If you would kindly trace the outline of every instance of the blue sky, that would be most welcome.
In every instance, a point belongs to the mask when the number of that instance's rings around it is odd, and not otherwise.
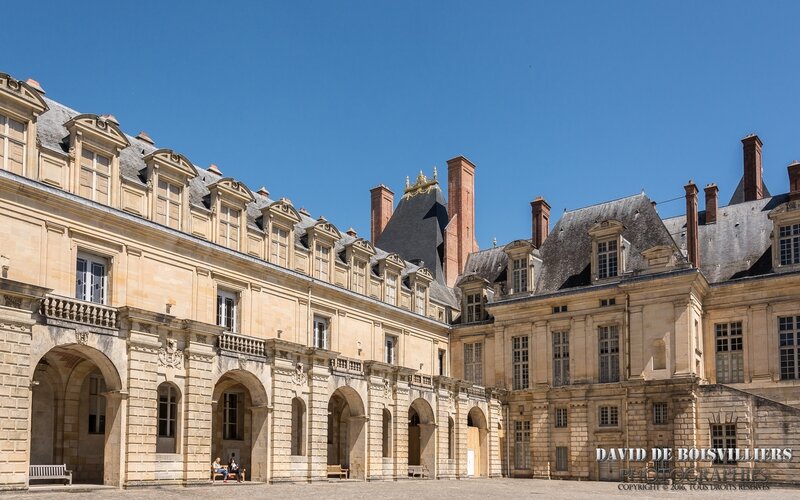
[[[562,211],[645,191],[658,203],[684,195],[682,187],[691,177],[700,187],[715,181],[725,204],[742,174],[741,137],[756,131],[764,142],[765,181],[773,193],[788,191],[786,165],[800,157],[800,3],[796,2],[513,2],[431,1],[207,2],[59,2],[4,5],[4,40],[13,42],[0,58],[0,70],[19,78],[37,78],[50,97],[83,112],[115,115],[128,134],[146,130],[159,146],[182,152],[198,165],[217,164],[224,174],[241,179],[254,189],[264,184],[274,197],[286,197],[335,223],[342,231],[352,225],[361,235],[369,235],[369,189],[380,182],[392,187],[398,200],[407,177],[437,166],[443,175],[448,158],[463,154],[476,164],[476,231],[480,247],[530,236],[530,200],[542,194],[552,206],[554,222]],[[685,206],[681,200],[659,204],[661,215],[679,214]]]

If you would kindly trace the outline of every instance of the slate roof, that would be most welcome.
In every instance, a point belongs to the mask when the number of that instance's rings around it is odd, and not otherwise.
[[[700,224],[698,230],[700,241],[700,268],[710,283],[715,283],[745,277],[769,274],[772,270],[770,233],[772,229],[772,223],[767,216],[770,211],[788,200],[788,195],[784,194],[767,198],[734,204],[717,209],[717,223],[705,224],[705,210],[699,213]],[[664,223],[683,253],[686,254],[686,216],[681,216],[665,219]]]
[[[81,113],[48,98],[44,97],[49,109],[37,119],[37,137],[42,147],[64,154],[69,152],[69,133],[64,124]],[[145,166],[144,157],[159,148],[149,143],[126,134],[130,145],[120,152],[120,174],[126,180],[144,187],[146,183],[143,172]],[[189,180],[189,203],[196,208],[209,211],[209,186],[223,177],[194,164],[198,172],[198,176]],[[253,230],[262,231],[261,220],[261,209],[274,201],[254,191],[254,201],[246,205],[247,226]],[[429,289],[430,299],[457,309],[458,305],[453,290],[438,282],[433,282]],[[305,240],[306,230],[318,221],[307,214],[300,213],[301,220],[295,225],[295,246],[306,248]],[[428,253],[420,252],[420,258],[434,275],[441,275],[441,261],[432,258]],[[346,245],[356,239],[343,233],[342,238],[334,244],[337,258]],[[407,262],[403,272],[404,276],[420,267],[412,262]],[[393,250],[376,248],[379,257],[384,257]],[[439,264],[436,270],[429,263]],[[373,265],[377,263],[377,257],[372,260]]]
[[[736,204],[745,202],[744,193],[744,176],[742,176],[729,202],[729,205],[733,205]],[[772,196],[768,189],[766,183],[765,184],[762,179],[762,198],[768,198]]]

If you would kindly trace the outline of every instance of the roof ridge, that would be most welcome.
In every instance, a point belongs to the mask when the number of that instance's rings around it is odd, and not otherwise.
[[[587,209],[592,208],[603,205],[614,203],[622,200],[634,198],[639,197],[647,197],[647,194],[643,191],[636,194],[625,196],[588,205],[570,210],[565,210],[565,213],[572,213]]]

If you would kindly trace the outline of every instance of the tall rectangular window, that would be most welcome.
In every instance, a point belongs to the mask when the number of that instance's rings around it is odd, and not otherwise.
[[[315,248],[314,275],[315,278],[325,281],[329,281],[330,269],[330,247],[316,242]]]
[[[569,460],[568,457],[568,447],[562,446],[558,446],[556,449],[556,462],[555,471],[568,471]]]
[[[161,224],[166,225],[175,229],[180,229],[181,213],[181,196],[182,190],[180,186],[159,179],[157,188],[156,199],[156,208],[155,221]]]
[[[438,349],[438,373],[441,377],[446,375],[446,351],[443,349]]]
[[[598,327],[599,351],[600,383],[619,382],[619,329],[617,325],[611,325]]]
[[[19,175],[23,175],[25,170],[26,140],[26,125],[23,123],[6,116],[0,114],[0,169],[7,170]]]
[[[217,294],[217,325],[225,327],[229,332],[238,332],[238,327],[237,321],[238,313],[238,294],[234,292],[226,291],[218,289]]]
[[[224,402],[223,407],[223,438],[227,440],[243,440],[244,406],[244,393],[226,392],[223,398]]]
[[[779,347],[780,369],[780,376],[781,380],[795,380],[800,378],[800,316],[779,317]]]
[[[106,388],[104,380],[101,375],[93,374],[89,376],[89,401],[88,424],[88,433],[93,434],[104,434],[105,430],[106,401],[104,395]]]
[[[514,465],[515,469],[530,469],[530,421],[515,421],[514,438],[515,450],[515,458]]]
[[[329,342],[328,341],[328,326],[329,322],[327,318],[319,316],[314,316],[313,327],[313,347],[321,349],[328,349]]]
[[[568,428],[568,409],[563,407],[555,408],[555,428]]]
[[[791,225],[783,226],[779,227],[779,256],[781,265],[788,265],[800,263],[800,223]]]
[[[512,274],[513,279],[512,284],[514,292],[525,292],[528,288],[528,262],[527,258],[522,258],[518,259],[514,259],[512,266],[513,267]]]
[[[362,294],[366,294],[366,283],[367,265],[365,261],[355,260],[353,270],[353,290],[358,293]]]
[[[416,285],[415,290],[416,309],[416,313],[424,316],[426,312],[425,287],[421,285]]]
[[[599,425],[602,427],[615,427],[619,425],[619,412],[617,406],[601,406],[599,410]]]
[[[667,411],[668,407],[666,402],[654,402],[653,405],[653,425],[664,425],[668,423],[667,415]]]
[[[471,323],[480,321],[483,319],[482,306],[482,293],[466,294],[466,322]]]
[[[470,343],[468,344],[464,344],[464,379],[478,385],[482,385],[482,351],[483,343]]]
[[[715,449],[719,448],[727,450],[728,449],[736,449],[736,424],[711,424],[711,447]],[[720,465],[731,464],[736,464],[736,460],[732,457],[728,457],[726,452],[724,456],[715,458],[714,462],[712,463]]]
[[[553,385],[556,386],[568,385],[570,383],[569,358],[569,333],[565,331],[561,332],[553,332]]]
[[[743,337],[742,322],[734,322],[715,324],[716,358],[717,383],[740,383],[744,381],[743,358]]]
[[[111,160],[109,157],[97,153],[83,147],[81,155],[79,182],[79,195],[98,202],[110,204]]]
[[[101,304],[107,304],[107,280],[108,260],[104,258],[81,252],[77,256],[76,283],[76,293],[75,295],[77,299]]]
[[[385,359],[384,361],[388,364],[396,364],[397,360],[396,357],[397,351],[397,347],[398,337],[390,335],[386,335],[385,340]]]
[[[167,383],[162,383],[158,389],[158,437],[175,438],[177,418],[177,392],[175,388]]]
[[[392,273],[386,273],[386,290],[385,294],[386,302],[393,305],[397,305],[397,275]]]
[[[599,242],[597,246],[598,272],[598,278],[600,279],[617,276],[618,272],[618,263],[617,240],[608,240],[610,241]]]
[[[241,211],[223,204],[220,209],[219,225],[220,229],[220,244],[234,250],[238,250],[239,248],[241,221]]]
[[[513,390],[519,390],[527,389],[529,386],[529,340],[528,336],[518,336],[512,338],[512,354],[513,376]]]
[[[273,225],[271,232],[270,252],[271,258],[270,257],[271,262],[282,267],[288,267],[288,252],[289,246],[288,242],[289,232],[282,228]]]

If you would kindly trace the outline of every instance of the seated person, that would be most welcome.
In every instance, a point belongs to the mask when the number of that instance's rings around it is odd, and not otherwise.
[[[219,473],[223,475],[223,482],[227,482],[228,478],[228,470],[221,466],[220,461],[220,457],[217,457],[212,464],[212,469],[214,473]]]
[[[242,476],[239,464],[235,456],[235,453],[233,453],[230,459],[228,469],[228,473],[232,475],[235,474],[237,478],[237,482],[242,482]]]

